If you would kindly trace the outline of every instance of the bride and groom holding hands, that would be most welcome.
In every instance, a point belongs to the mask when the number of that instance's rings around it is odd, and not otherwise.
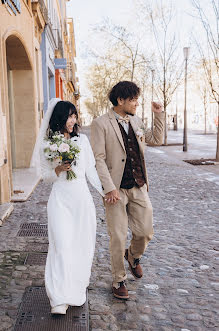
[[[143,274],[140,259],[153,235],[153,210],[148,194],[148,180],[144,156],[145,143],[151,145],[162,145],[164,124],[164,115],[161,104],[153,102],[151,107],[154,114],[154,130],[144,129],[141,119],[136,116],[136,111],[140,90],[134,82],[122,81],[115,85],[109,93],[109,98],[113,106],[108,113],[93,120],[91,127],[91,145],[86,135],[79,133],[78,114],[74,105],[69,102],[58,99],[51,100],[42,124],[35,149],[35,153],[40,161],[41,177],[48,182],[53,183],[47,206],[49,246],[45,271],[45,285],[51,306],[51,314],[65,314],[68,306],[82,306],[86,300],[86,288],[88,287],[95,247],[96,231],[96,213],[94,203],[86,181],[86,177],[102,196],[106,212],[107,227],[110,240],[110,249],[112,276],[112,292],[115,297],[121,299],[129,299],[129,294],[125,281],[127,277],[124,260],[128,261],[130,271],[136,279],[142,278]],[[60,164],[49,162],[44,153],[45,138],[48,137],[48,128],[53,132],[60,132],[66,140],[76,145],[79,151],[76,162],[71,163],[67,161]],[[128,226],[132,233],[131,245],[126,249]],[[72,170],[76,178],[68,181],[65,174]]]

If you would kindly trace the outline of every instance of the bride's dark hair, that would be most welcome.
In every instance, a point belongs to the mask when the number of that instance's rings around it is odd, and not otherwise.
[[[51,129],[53,133],[54,132],[59,131],[62,133],[64,132],[65,126],[69,116],[73,114],[75,114],[78,121],[78,113],[76,108],[71,102],[67,101],[59,101],[54,108],[49,124],[49,129]],[[78,136],[79,132],[79,127],[78,123],[75,123],[73,130],[70,134],[71,137]]]

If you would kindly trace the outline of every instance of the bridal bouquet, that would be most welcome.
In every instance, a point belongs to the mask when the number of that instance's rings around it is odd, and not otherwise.
[[[80,152],[80,151],[79,147],[75,144],[75,142],[70,139],[66,139],[62,133],[58,132],[50,132],[49,137],[44,139],[45,144],[44,147],[44,152],[45,156],[48,161],[54,162],[54,161],[59,163],[67,161],[76,165],[76,161]],[[77,177],[73,170],[69,170],[68,172],[67,170],[67,180],[71,180]]]

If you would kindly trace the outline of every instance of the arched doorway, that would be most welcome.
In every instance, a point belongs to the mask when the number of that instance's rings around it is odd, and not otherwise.
[[[29,166],[36,135],[36,117],[34,101],[34,84],[33,69],[24,46],[20,39],[16,35],[11,35],[6,40],[6,57],[7,67],[8,89],[9,110],[10,128],[11,154],[11,160],[12,168],[28,168]]]

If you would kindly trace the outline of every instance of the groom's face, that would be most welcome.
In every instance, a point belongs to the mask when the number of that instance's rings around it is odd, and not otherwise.
[[[123,111],[127,114],[133,116],[136,114],[136,110],[139,105],[138,101],[138,97],[130,99],[129,98],[122,101],[124,101],[123,106]]]

